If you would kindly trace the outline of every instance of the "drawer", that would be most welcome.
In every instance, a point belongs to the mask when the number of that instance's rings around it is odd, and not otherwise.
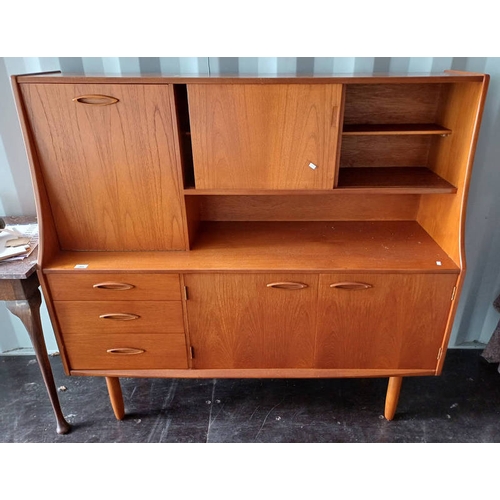
[[[181,301],[55,301],[54,306],[62,335],[71,334],[133,333],[184,333],[182,305]]]
[[[52,295],[52,299],[58,301],[75,300],[181,300],[179,274],[144,274],[122,273],[80,273],[76,272],[68,274],[47,274],[46,278]]]
[[[65,340],[66,352],[71,369],[171,369],[183,369],[188,367],[185,339],[184,334],[160,335],[113,334],[97,336],[91,334],[85,335],[68,335]]]

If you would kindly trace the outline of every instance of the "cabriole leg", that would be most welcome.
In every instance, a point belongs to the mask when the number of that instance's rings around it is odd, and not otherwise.
[[[6,305],[9,311],[20,319],[24,325],[30,337],[41,372],[57,422],[57,434],[65,434],[70,432],[71,427],[63,416],[58,398],[57,392],[43,334],[39,310],[41,303],[41,295],[37,288],[32,295],[26,300],[22,300],[6,301]]]

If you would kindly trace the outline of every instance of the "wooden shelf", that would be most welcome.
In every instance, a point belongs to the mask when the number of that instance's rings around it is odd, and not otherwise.
[[[142,272],[146,271],[167,272],[332,272],[340,271],[369,272],[459,273],[458,267],[423,229],[416,221],[361,221],[349,222],[343,221],[309,222],[202,222],[196,240],[191,251],[151,252],[61,252],[45,266],[44,272],[75,272],[75,265],[82,264],[89,266],[76,272]]]
[[[237,189],[197,189],[192,187],[184,189],[184,195],[189,196],[224,196],[228,195],[241,196],[249,195],[255,196],[318,195],[338,195],[346,192],[363,194],[367,193],[380,194],[452,194],[457,192],[457,188],[449,183],[426,167],[345,167],[340,169],[338,184],[335,189],[307,190]]]
[[[452,185],[429,169],[424,167],[389,167],[349,168],[340,168],[337,190],[344,192],[346,191],[359,192],[413,194],[452,194],[457,192],[457,188]]]
[[[334,191],[331,189],[317,189],[313,190],[311,189],[307,190],[303,189],[290,190],[268,189],[197,189],[192,187],[184,189],[184,194],[188,196],[206,196],[235,195],[235,196],[254,195],[280,196],[285,195],[321,195],[330,194]]]
[[[436,124],[345,124],[342,133],[343,136],[376,135],[449,135],[453,132],[451,130]]]

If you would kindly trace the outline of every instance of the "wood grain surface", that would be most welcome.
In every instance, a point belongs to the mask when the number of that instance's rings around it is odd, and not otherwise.
[[[337,158],[342,90],[342,85],[325,85],[321,86],[296,84],[292,85],[188,85],[188,91],[195,178],[196,187],[202,189],[326,189],[333,188]],[[317,168],[311,169],[309,163],[314,164]]]
[[[181,300],[181,292],[178,274],[142,274],[120,273],[91,274],[87,273],[81,274],[76,272],[72,274],[53,274],[47,275],[47,281],[54,301],[75,301],[134,300],[162,301],[167,300]],[[95,288],[94,285],[108,282],[130,284],[133,288],[125,290],[119,290]]]
[[[401,369],[435,369],[451,305],[452,290],[456,282],[456,275],[446,275],[335,274],[331,275],[320,275],[318,303],[318,330],[316,350],[316,368]],[[371,288],[355,290],[332,288],[331,284],[341,281],[350,281],[371,284]]]
[[[459,268],[415,221],[303,221],[299,222],[203,222],[197,238],[189,252],[86,252],[84,256],[88,272],[148,272],[240,272],[255,272],[292,271],[299,272],[338,271],[431,272],[458,273]],[[45,273],[60,272],[75,273],[74,265],[82,261],[82,252],[62,252],[45,268]]]
[[[181,301],[53,301],[62,334],[67,337],[73,334],[86,334],[93,335],[97,338],[100,334],[111,333],[180,333],[184,331]],[[99,316],[108,314],[124,314],[137,315],[137,319],[125,321],[110,319],[104,319]]]
[[[342,133],[343,136],[358,135],[447,135],[451,134],[451,130],[436,124],[416,124],[412,123],[400,124],[363,124],[345,124]]]
[[[443,193],[452,194],[457,192],[457,188],[436,174],[430,169],[422,167],[406,167],[400,168],[396,167],[382,168],[345,168],[340,170],[337,189],[346,189],[354,191],[361,191],[377,193],[385,192],[412,193],[428,194]]]
[[[327,194],[281,195],[250,195],[240,196],[228,195],[206,196],[202,197],[199,207],[199,218],[206,221],[336,221],[403,220],[415,220],[421,196],[409,194],[387,196],[379,192],[359,194],[342,192],[342,189],[336,189]]]
[[[488,83],[487,79],[484,83],[470,83],[456,84],[447,87],[447,91],[439,112],[440,121],[454,131],[452,135],[434,146],[430,153],[429,164],[436,173],[458,188],[457,195],[453,197],[439,196],[422,199],[417,219],[426,230],[443,248],[457,264],[465,268],[465,238],[464,240],[466,202],[473,162],[473,153],[476,147],[479,133],[479,125]]]
[[[189,297],[187,308],[191,344],[194,349],[193,368],[305,368],[313,366],[316,322],[317,276],[296,274],[245,274],[194,274],[185,276]],[[269,288],[267,284],[281,281],[304,283],[307,288],[293,289]]]
[[[355,84],[346,86],[346,91],[344,117],[344,124],[422,124],[435,123],[440,124],[436,117],[442,85],[438,84],[418,84],[396,85],[389,83],[372,85]]]
[[[343,137],[340,158],[340,168],[349,167],[420,167],[427,166],[429,153],[432,142],[435,137],[426,135],[355,135]],[[438,136],[437,140],[442,139]]]
[[[108,370],[127,369],[183,369],[187,368],[187,358],[184,334],[159,335],[114,334],[98,336],[83,334],[68,336],[65,341],[70,365],[72,370],[83,369],[104,369]],[[111,354],[106,351],[117,348],[134,348],[144,350],[142,354]]]
[[[28,118],[33,134],[61,248],[68,250],[165,250],[186,248],[186,231],[181,201],[180,167],[174,113],[172,107],[173,98],[170,86],[140,85],[94,85],[81,83],[73,85],[21,85],[22,95],[28,111]],[[109,95],[118,99],[118,103],[106,106],[83,104],[72,100],[79,95],[92,93]]]

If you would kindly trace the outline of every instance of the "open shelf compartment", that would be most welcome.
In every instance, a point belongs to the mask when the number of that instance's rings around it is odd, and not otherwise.
[[[437,135],[444,136],[449,135],[453,132],[449,129],[433,123],[429,124],[344,124],[342,135],[344,136],[365,135]]]
[[[159,272],[259,272],[279,271],[316,272],[375,272],[458,273],[458,267],[416,221],[323,221],[263,222],[259,221],[237,222],[205,222],[201,223],[191,250],[184,252],[61,252],[45,267],[44,272],[75,272],[75,265],[86,264],[86,268],[78,272],[104,272],[108,270],[132,272],[155,270]]]
[[[337,189],[345,190],[379,192],[384,189],[390,192],[400,192],[429,194],[433,193],[437,194],[456,193],[458,189],[426,167],[378,167],[364,168],[360,167],[358,168],[344,168],[340,169]]]

